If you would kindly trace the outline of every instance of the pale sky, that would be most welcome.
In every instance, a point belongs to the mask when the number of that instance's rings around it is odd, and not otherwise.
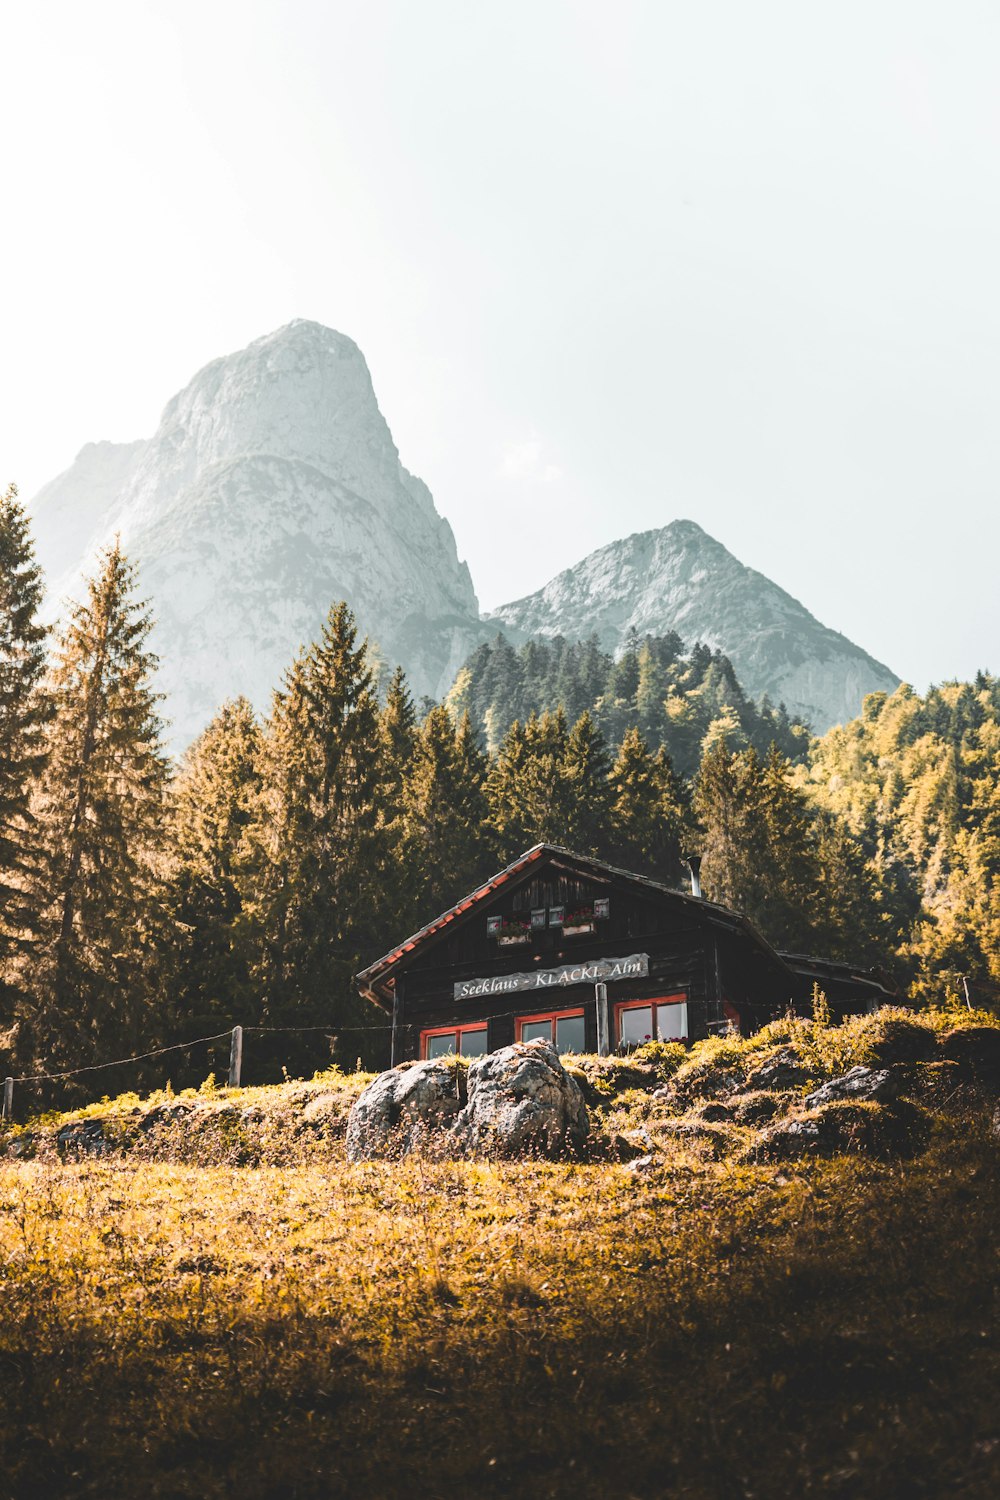
[[[34,1],[0,6],[0,482],[14,479],[27,499],[89,440],[150,436],[166,401],[203,363],[301,315],[343,330],[361,345],[404,464],[428,483],[469,564],[484,608],[523,595],[603,542],[687,516],[916,685],[1000,666],[1000,88],[1000,9],[993,0],[897,0],[560,3],[556,0],[281,0]]]

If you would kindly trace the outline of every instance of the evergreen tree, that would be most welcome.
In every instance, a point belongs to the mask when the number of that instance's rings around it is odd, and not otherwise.
[[[0,498],[0,1027],[10,1022],[15,989],[14,968],[39,933],[39,910],[32,894],[38,890],[37,834],[30,806],[32,786],[45,764],[44,730],[50,703],[43,689],[46,632],[37,619],[43,592],[41,573],[36,564],[26,515],[13,484]]]
[[[358,643],[354,619],[346,603],[332,607],[319,641],[298,657],[276,696],[261,748],[262,786],[242,879],[242,897],[252,923],[257,948],[256,975],[263,997],[263,1017],[269,1024],[351,1026],[372,1019],[355,995],[352,975],[378,952],[398,908],[401,875],[392,859],[399,835],[384,817],[385,778],[380,741],[380,723],[366,643]],[[355,1057],[358,1037],[347,1037],[341,1056]]]
[[[173,1013],[185,1036],[251,1019],[257,1008],[240,884],[240,865],[246,854],[245,841],[260,791],[260,731],[250,703],[242,697],[224,705],[186,754],[172,792],[171,823],[173,862],[166,895],[173,933],[168,963]]]
[[[403,669],[397,667],[390,682],[384,707],[379,717],[379,735],[383,759],[387,814],[390,819],[402,811],[403,788],[411,770],[418,739],[416,714]]]
[[[722,739],[705,754],[695,787],[694,810],[703,830],[703,880],[707,896],[744,913],[772,942],[787,948],[810,948],[814,926],[811,896],[817,884],[817,870],[810,842],[810,827],[803,800],[790,783],[788,763],[775,751],[762,763],[754,747],[734,753]]]
[[[608,779],[611,763],[605,738],[588,711],[578,719],[567,739],[562,767],[563,805],[565,809],[565,821],[559,841],[575,851],[607,856],[611,845],[612,833],[610,825],[611,800]]]
[[[21,1051],[50,1064],[74,1066],[155,1040],[162,1018],[155,993],[157,947],[162,931],[158,861],[162,844],[167,771],[153,681],[156,659],[147,647],[151,623],[146,604],[136,598],[135,573],[117,542],[102,555],[100,572],[88,582],[85,602],[74,606],[59,645],[50,685],[55,710],[47,735],[48,757],[39,795],[39,833],[45,860],[43,892],[46,904],[41,940],[30,967],[31,999],[22,1012]]]
[[[485,793],[486,761],[476,744],[467,714],[457,730],[446,708],[438,705],[422,724],[406,789],[407,867],[415,896],[419,896],[419,906],[414,912],[414,925],[449,907],[487,874],[491,862],[487,821],[489,811]]]
[[[610,774],[612,847],[610,857],[619,865],[670,884],[677,882],[681,875],[682,838],[686,821],[681,788],[663,748],[653,755],[637,729],[633,727],[625,736]]]
[[[509,860],[537,842],[563,843],[572,818],[572,791],[565,774],[568,737],[565,715],[559,711],[531,716],[524,726],[515,721],[505,737],[489,772],[487,790],[492,820],[503,856]]]

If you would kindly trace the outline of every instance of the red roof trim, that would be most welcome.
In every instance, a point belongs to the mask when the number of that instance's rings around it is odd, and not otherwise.
[[[366,993],[371,994],[370,984],[384,970],[391,967],[426,939],[444,928],[503,885],[507,883],[531,863],[541,857],[551,846],[539,843],[477,889],[455,906],[449,909],[360,973],[357,978]]]
[[[361,993],[386,1010],[390,1008],[390,997],[385,989],[379,989],[392,983],[389,971],[417,946],[438,934],[480,902],[520,875],[534,862],[545,856],[565,859],[578,867],[583,866],[595,875],[625,880],[668,896],[684,905],[690,905],[726,927],[739,929],[754,940],[755,944],[791,976],[789,966],[742,914],[702,898],[672,889],[649,877],[621,869],[588,855],[581,855],[557,845],[540,843],[527,851],[456,905],[436,918],[356,976]]]

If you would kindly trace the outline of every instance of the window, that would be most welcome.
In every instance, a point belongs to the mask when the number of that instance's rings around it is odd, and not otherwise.
[[[421,1032],[421,1054],[426,1059],[431,1059],[458,1054],[468,1057],[476,1057],[484,1055],[488,1050],[486,1024],[448,1028]]]
[[[535,1015],[519,1018],[517,1022],[517,1039],[522,1042],[540,1039],[550,1042],[558,1053],[574,1052],[579,1053],[585,1051],[586,1037],[585,1017],[582,1010]]]
[[[685,1040],[688,1034],[686,995],[679,994],[621,1003],[615,1006],[619,1048],[629,1050],[651,1040]]]

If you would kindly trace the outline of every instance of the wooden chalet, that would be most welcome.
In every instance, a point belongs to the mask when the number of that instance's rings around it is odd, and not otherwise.
[[[823,960],[790,960],[776,952],[742,915],[725,907],[554,845],[539,844],[356,976],[361,993],[392,1016],[392,1063],[459,1052],[474,1057],[521,1039],[549,1038],[559,1051],[598,1052],[630,1048],[649,1038],[695,1040],[734,1026],[749,1032],[811,996],[812,978],[801,966]],[[844,981],[837,1001],[850,1008],[850,980]],[[871,996],[860,983],[855,1008],[865,1008]]]

